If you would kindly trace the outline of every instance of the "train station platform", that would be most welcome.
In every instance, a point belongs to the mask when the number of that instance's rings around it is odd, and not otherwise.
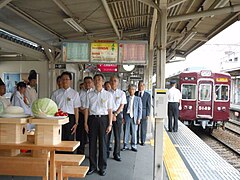
[[[189,179],[200,180],[210,179],[213,180],[240,180],[240,172],[222,158],[206,144],[195,134],[183,124],[179,120],[179,128],[178,132],[164,132],[164,168],[163,179],[166,180],[170,179],[183,180]],[[108,163],[107,172],[106,176],[101,176],[97,173],[86,176],[85,180],[126,180],[148,180],[153,179],[154,146],[154,141],[150,140],[145,146],[138,146],[138,152],[134,152],[129,150],[121,152],[122,161],[118,162],[114,160],[111,153]],[[1,176],[0,174],[0,180],[40,180],[40,177],[23,177]],[[88,145],[86,148],[86,158],[82,164],[83,165],[89,165],[88,154]],[[68,178],[74,180],[78,178]],[[167,126],[165,123],[165,130]]]
[[[208,180],[206,179],[217,180],[240,180],[240,172],[227,162],[214,151],[194,133],[182,123],[179,120],[179,127],[178,132],[168,132],[168,135],[175,147],[181,157],[181,160],[173,158],[171,161],[174,161],[174,164],[178,164],[179,162],[183,161],[190,173],[192,177],[191,179]],[[165,162],[165,166],[166,165],[166,161],[170,161],[169,157]],[[176,173],[180,174],[183,172],[179,171]],[[168,167],[166,166],[167,171],[168,171]],[[167,124],[164,126],[167,127]],[[168,175],[171,176],[171,174]],[[190,178],[185,178],[188,179]]]

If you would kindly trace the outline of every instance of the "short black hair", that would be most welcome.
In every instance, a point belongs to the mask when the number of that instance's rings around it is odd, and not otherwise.
[[[176,84],[176,81],[175,80],[171,80],[170,83],[170,85],[172,85]]]
[[[57,76],[56,82],[57,80],[57,82],[61,79],[61,75]]]
[[[72,80],[72,74],[70,72],[66,71],[65,71],[61,74],[61,78],[65,75],[69,76],[69,79]]]
[[[17,90],[20,88],[26,88],[27,86],[25,82],[21,81],[22,82],[18,82],[17,85]]]
[[[95,74],[93,79],[95,79],[97,77],[102,77],[103,81],[104,79],[104,78],[103,74]]]
[[[84,81],[89,79],[92,80],[94,79],[90,76],[86,76],[85,78],[84,76]]]
[[[105,84],[110,84],[110,81],[106,81],[104,84],[105,87],[107,85]]]

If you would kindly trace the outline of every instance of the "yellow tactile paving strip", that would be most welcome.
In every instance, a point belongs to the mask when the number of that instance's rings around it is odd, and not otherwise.
[[[168,176],[170,180],[193,180],[193,178],[188,170],[179,154],[174,146],[165,130],[164,132],[164,162]]]

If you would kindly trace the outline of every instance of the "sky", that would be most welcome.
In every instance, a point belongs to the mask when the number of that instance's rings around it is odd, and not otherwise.
[[[240,55],[240,21],[238,21],[233,24],[224,30],[200,47],[191,53],[187,56],[185,61],[173,63],[166,64],[166,77],[173,74],[186,68],[193,67],[204,67],[211,70],[216,71],[220,71],[221,63],[221,61],[224,61],[224,57],[228,57],[227,52],[232,52],[239,53]]]

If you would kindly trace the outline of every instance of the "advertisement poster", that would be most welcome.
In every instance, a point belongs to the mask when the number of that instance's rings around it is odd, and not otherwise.
[[[117,63],[118,53],[118,44],[116,43],[91,43],[91,62],[104,63]]]
[[[20,73],[4,73],[3,76],[3,80],[6,86],[6,92],[5,97],[10,98],[13,93],[15,92],[17,83],[20,81]]]
[[[148,44],[144,42],[143,43],[125,42],[121,42],[123,43],[119,43],[119,59],[120,63],[131,64],[146,64],[147,62],[147,46]]]
[[[89,62],[89,43],[77,42],[63,42],[62,45],[62,56],[63,62]]]
[[[99,64],[97,65],[98,71],[103,72],[109,73],[112,72],[118,72],[118,65],[112,64]]]

